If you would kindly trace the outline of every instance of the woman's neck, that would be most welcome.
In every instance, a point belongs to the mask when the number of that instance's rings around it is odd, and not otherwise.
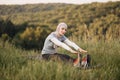
[[[62,36],[56,31],[55,34],[58,38]]]

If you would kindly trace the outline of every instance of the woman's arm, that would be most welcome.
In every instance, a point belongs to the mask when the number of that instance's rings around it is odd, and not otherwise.
[[[73,42],[68,39],[67,39],[63,42],[66,44],[72,47],[76,50],[78,50],[80,47]]]
[[[77,51],[79,51],[84,53],[88,52],[84,50],[77,45],[73,42],[68,39],[67,39],[63,42],[66,44],[72,47]]]
[[[51,40],[54,44],[67,50],[71,52],[72,53],[77,53],[77,52],[73,50],[68,46],[64,43],[55,38],[52,38]]]

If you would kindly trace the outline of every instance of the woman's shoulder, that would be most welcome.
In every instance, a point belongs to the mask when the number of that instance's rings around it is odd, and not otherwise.
[[[67,39],[68,38],[64,35],[58,38],[59,37],[57,37],[55,32],[51,32],[48,37],[51,38],[63,39]]]
[[[55,37],[55,35],[56,37],[55,32],[51,32],[50,35],[51,36]]]
[[[55,32],[51,32],[48,36],[50,38],[55,37]]]

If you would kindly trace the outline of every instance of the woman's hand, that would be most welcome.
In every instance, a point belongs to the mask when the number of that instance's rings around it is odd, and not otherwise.
[[[87,51],[82,49],[82,48],[77,49],[82,53],[87,53]]]
[[[70,52],[73,53],[77,54],[78,52],[74,50],[71,49]]]
[[[82,48],[77,49],[79,50],[79,52],[83,53],[87,53],[87,51],[82,49]],[[78,52],[74,50],[71,49],[70,52],[73,53],[78,54]]]

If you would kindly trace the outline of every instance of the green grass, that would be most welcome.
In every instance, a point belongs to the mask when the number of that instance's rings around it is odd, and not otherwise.
[[[24,56],[29,55],[34,55],[38,54],[38,52],[32,51],[27,51],[20,49],[17,48],[7,42],[6,42],[4,47],[2,46],[3,42],[1,40],[0,42],[0,80],[119,80],[120,78],[119,73],[120,75],[120,49],[119,51],[120,46],[120,42],[119,41],[103,42],[102,41],[100,42],[92,43],[94,42],[82,43],[83,42],[78,43],[80,46],[88,51],[92,58],[92,65],[103,64],[101,67],[101,68],[92,69],[88,70],[82,70],[74,67],[69,64],[64,64],[60,62],[54,62],[50,61],[48,62],[36,60],[31,60]],[[62,50],[61,52],[66,52],[64,53],[70,54],[66,51]],[[72,56],[74,55],[69,54]]]

